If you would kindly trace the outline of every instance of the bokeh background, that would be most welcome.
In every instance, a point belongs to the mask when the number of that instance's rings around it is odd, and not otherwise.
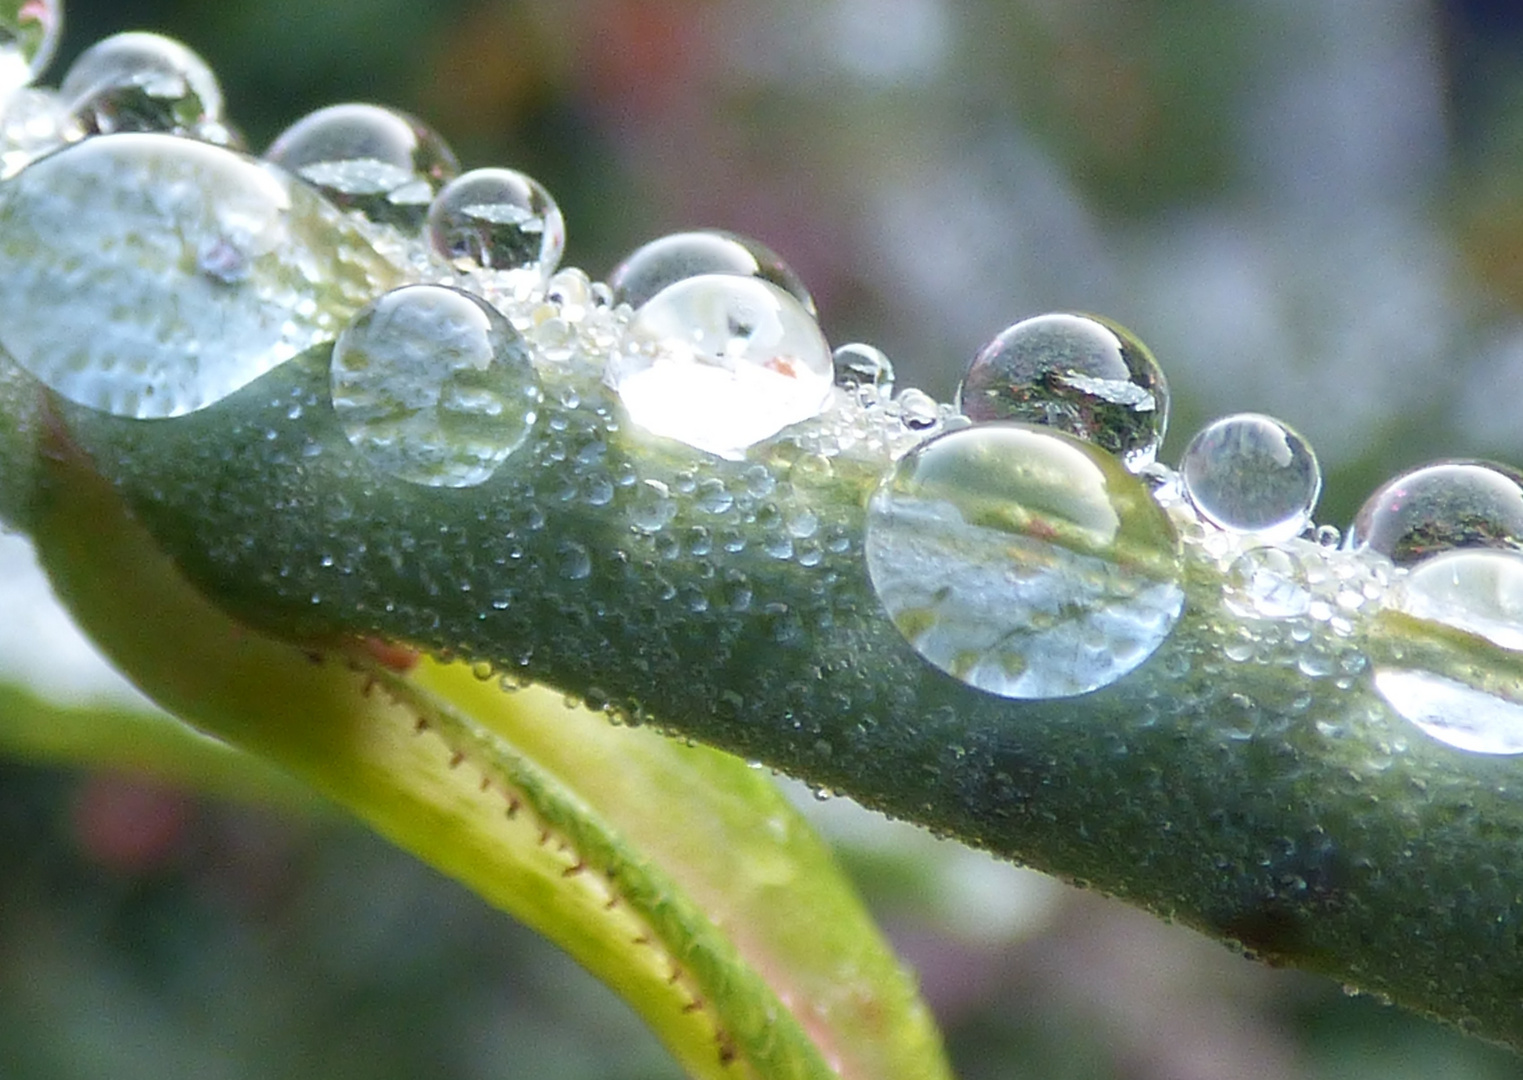
[[[255,150],[309,109],[340,100],[375,100],[412,110],[444,133],[467,165],[511,164],[545,181],[567,213],[570,261],[601,277],[637,243],[676,228],[717,225],[753,235],[782,252],[813,289],[831,341],[868,340],[887,350],[905,384],[946,399],[975,349],[1015,319],[1056,307],[1100,311],[1130,326],[1154,347],[1176,394],[1167,462],[1205,420],[1244,408],[1276,414],[1317,447],[1328,480],[1318,520],[1342,526],[1375,483],[1401,468],[1446,455],[1523,459],[1523,7],[1505,0],[451,0],[71,1],[54,83],[78,50],[114,30],[155,29],[178,36],[210,59]],[[283,796],[275,804],[212,800],[147,777],[0,760],[0,1078],[7,1080],[670,1078],[676,1071],[623,1006],[547,945],[317,803]],[[1315,979],[1266,970],[1179,929],[834,802],[814,808],[925,987],[962,1078],[1197,1080],[1523,1076],[1523,1060]],[[124,694],[52,607],[20,540],[0,548],[0,661],[8,675],[64,696]]]

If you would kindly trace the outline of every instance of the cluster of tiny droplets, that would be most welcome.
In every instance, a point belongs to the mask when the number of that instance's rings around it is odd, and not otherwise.
[[[578,268],[559,268],[563,223],[550,195],[530,178],[503,168],[462,174],[446,144],[412,116],[373,106],[334,106],[295,123],[267,153],[347,212],[350,228],[395,270],[390,284],[445,286],[477,296],[501,313],[533,357],[521,420],[532,426],[541,394],[558,407],[544,454],[566,453],[567,416],[598,377],[623,398],[628,423],[731,459],[761,456],[737,484],[684,472],[675,482],[588,471],[583,496],[600,506],[625,487],[632,534],[647,545],[650,566],[758,545],[768,555],[810,567],[859,543],[888,612],[920,655],[979,689],[1012,697],[1066,696],[1122,677],[1166,639],[1181,611],[1186,566],[1210,565],[1226,584],[1207,654],[1172,653],[1175,670],[1213,671],[1247,663],[1294,668],[1302,677],[1350,687],[1373,667],[1359,640],[1359,619],[1389,606],[1470,631],[1506,648],[1516,647],[1514,588],[1523,589],[1523,474],[1487,462],[1447,462],[1396,478],[1371,497],[1346,538],[1312,520],[1321,477],[1306,441],[1275,419],[1247,413],[1217,421],[1193,439],[1176,471],[1155,460],[1167,424],[1168,385],[1150,352],[1126,329],[1099,317],[1063,311],[1026,319],[1002,331],[974,358],[952,405],[895,384],[892,363],[874,346],[853,343],[828,354],[807,289],[777,255],[753,240],[717,231],[675,234],[645,245],[600,283]],[[0,178],[12,178],[48,155],[97,135],[150,131],[241,151],[242,139],[221,114],[221,93],[207,65],[181,44],[149,34],[119,35],[88,51],[53,91],[29,85],[57,45],[58,3],[26,4],[0,32]],[[1009,598],[1032,624],[1003,627],[972,661],[957,650],[992,630],[915,592],[918,567],[955,575],[969,551],[995,550],[1036,551]],[[827,474],[843,460],[890,467],[870,508],[865,539],[822,528],[810,511],[780,511],[803,477]],[[1015,429],[1039,432],[1019,436],[1081,479],[1110,472],[1101,452],[1124,464],[1143,500],[1125,493],[1057,499],[1038,474],[989,455]],[[637,404],[635,384],[684,392],[684,407],[697,413],[754,397],[777,421],[750,424],[737,442]],[[1451,682],[1400,669],[1378,686],[1394,709],[1426,731]],[[1034,513],[1044,533],[1009,534],[964,520],[957,500],[974,517],[991,492]],[[1107,637],[1140,651],[1124,662],[1032,675],[1025,667],[1081,645],[1103,652]],[[676,583],[669,597],[699,611],[717,603],[743,611],[755,602],[743,576],[704,589]],[[1172,540],[1121,553],[1089,530],[1097,511]],[[920,468],[937,456],[983,472],[978,490],[948,492]],[[239,250],[214,246],[199,255],[202,273],[236,284],[246,272]],[[1487,552],[1444,578],[1404,579],[1425,560],[1473,547]],[[1440,716],[1435,737],[1473,750],[1523,752],[1523,738],[1446,733]],[[575,582],[591,573],[592,552],[571,539],[562,546],[559,575]],[[675,496],[714,518],[674,537]],[[1495,723],[1523,723],[1523,703],[1491,698]],[[643,332],[686,320],[693,340],[649,339]],[[593,425],[615,431],[620,418],[599,404]],[[1397,700],[1391,687],[1416,688],[1421,704]],[[1482,691],[1460,687],[1469,716]],[[584,371],[586,357],[605,359],[606,372]],[[700,341],[699,326],[720,328],[717,341]]]

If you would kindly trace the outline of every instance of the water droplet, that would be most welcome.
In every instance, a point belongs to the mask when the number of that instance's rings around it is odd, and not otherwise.
[[[343,209],[357,211],[372,221],[412,232],[421,226],[438,190],[460,171],[456,157],[442,138],[419,120],[403,112],[372,104],[350,103],[321,108],[296,121],[274,140],[264,158],[301,177]]]
[[[923,430],[933,427],[940,417],[940,409],[934,398],[918,388],[911,387],[904,390],[895,400],[900,416],[906,426],[912,429]]]
[[[957,408],[974,421],[1013,420],[1046,425],[1093,443],[1118,456],[1133,472],[1151,463],[1166,431],[1170,399],[1164,375],[1146,346],[1125,328],[1098,317],[1073,313],[1053,313],[1026,319],[1004,330],[979,352],[958,387]]]
[[[649,534],[659,532],[671,522],[677,511],[676,503],[671,499],[668,487],[660,481],[648,480],[636,486],[630,510],[631,525],[638,531]]]
[[[391,291],[364,308],[340,335],[333,350],[331,372],[332,403],[350,442],[378,469],[410,482],[439,487],[465,487],[483,483],[525,440],[536,418],[541,392],[526,344],[501,314],[475,295],[439,285],[410,285]]]
[[[547,277],[558,266],[565,245],[565,228],[561,211],[547,190],[531,177],[511,169],[486,168],[469,171],[449,182],[438,194],[428,212],[427,224],[430,242],[435,252],[458,270],[530,271],[537,277]]]
[[[121,132],[159,132],[195,137],[222,144],[237,141],[222,125],[223,95],[214,73],[204,59],[178,41],[154,33],[128,32],[105,38],[82,53],[64,75],[58,93],[86,134],[109,134]]]
[[[1007,698],[1053,698],[1085,693],[1113,683],[1145,661],[1167,637],[1183,609],[1177,538],[1163,511],[1151,500],[1143,484],[1106,453],[1068,436],[1022,424],[995,423],[952,431],[909,451],[880,486],[869,504],[866,545],[870,580],[891,618],[920,656],[965,683]]]
[[[396,282],[396,272],[338,212],[290,178],[225,149],[163,134],[125,134],[85,141],[37,161],[0,188],[0,277],[0,342],[23,367],[69,400],[124,416],[160,419],[202,409],[312,346],[333,339],[359,306]]]
[[[1523,473],[1504,465],[1486,461],[1460,460],[1435,463],[1398,476],[1381,487],[1362,506],[1348,530],[1345,545],[1354,550],[1367,548],[1386,556],[1399,566],[1410,566],[1435,553],[1458,548],[1496,548],[1523,550]]]
[[[886,395],[892,391],[895,375],[891,361],[881,350],[874,346],[862,343],[849,343],[839,347],[833,352],[834,380],[837,385],[849,390],[864,388],[879,389]]]
[[[1218,527],[1232,532],[1253,534],[1270,543],[1285,540],[1300,534],[1308,523],[1321,488],[1320,468],[1310,446],[1300,435],[1276,419],[1259,414],[1245,413],[1219,419],[1201,430],[1189,443],[1182,457],[1179,470],[1186,495],[1201,514]]]
[[[1392,602],[1397,608],[1414,617],[1438,622],[1479,636],[1504,649],[1523,652],[1523,556],[1513,552],[1483,548],[1455,550],[1433,556],[1412,569],[1396,588]]]
[[[574,541],[564,541],[559,544],[557,551],[559,560],[558,573],[567,580],[584,580],[590,577],[592,565],[590,552],[585,545]]]
[[[5,0],[0,6],[0,109],[20,89],[30,84],[51,60],[60,39],[62,26],[62,0]]]
[[[754,240],[722,230],[700,230],[673,234],[648,242],[625,258],[607,278],[615,301],[638,309],[669,285],[698,275],[719,274],[755,278],[771,283],[789,294],[813,317],[816,313],[814,301],[800,279],[775,252]]]
[[[1298,557],[1280,548],[1265,546],[1248,549],[1236,558],[1227,571],[1225,599],[1228,606],[1243,616],[1273,619],[1293,618],[1306,614],[1310,607],[1312,598],[1305,566]]]
[[[1376,690],[1397,713],[1430,736],[1455,748],[1476,753],[1506,755],[1523,753],[1523,706],[1517,686],[1508,694],[1484,689],[1429,671],[1391,667],[1377,669],[1373,680]]]
[[[606,378],[620,396],[631,420],[650,432],[726,458],[743,459],[748,448],[787,427],[821,414],[830,400],[833,372],[829,347],[811,316],[788,293],[760,279],[710,274],[688,278],[666,288],[636,312],[623,347],[611,357]]]

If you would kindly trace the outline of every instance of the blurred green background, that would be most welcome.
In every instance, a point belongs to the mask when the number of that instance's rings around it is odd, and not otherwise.
[[[440,129],[467,165],[511,164],[545,181],[567,214],[568,260],[601,277],[637,243],[679,227],[722,226],[753,235],[782,252],[814,290],[831,341],[871,340],[894,358],[900,380],[946,398],[976,347],[1017,318],[1059,306],[1097,311],[1126,322],[1154,347],[1177,401],[1165,461],[1210,417],[1246,408],[1279,415],[1318,447],[1328,480],[1319,520],[1342,526],[1374,484],[1397,469],[1441,456],[1484,455],[1523,465],[1523,7],[1500,0],[1259,0],[487,0],[74,2],[52,84],[82,47],[118,29],[160,29],[203,53],[225,83],[230,115],[257,149],[310,108],[356,98],[403,106]],[[556,951],[318,805],[248,806],[190,795],[147,777],[73,772],[0,760],[0,1078],[7,1080],[234,1078],[658,1078],[676,1071],[624,1008]],[[1523,1076],[1523,1060],[1316,980],[1260,968],[1184,931],[833,803],[817,809],[941,1016],[960,1077],[1197,1079]],[[67,636],[13,543],[0,582],[5,668],[59,693],[89,693],[108,685]]]

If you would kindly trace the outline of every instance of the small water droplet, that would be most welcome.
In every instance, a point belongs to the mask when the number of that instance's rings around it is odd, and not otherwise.
[[[1049,426],[1098,445],[1117,456],[1133,471],[1152,463],[1166,431],[1169,408],[1167,381],[1147,347],[1129,331],[1100,317],[1075,313],[1053,313],[1026,319],[1004,330],[977,354],[958,388],[957,407],[973,421],[1016,420]]]
[[[1225,599],[1229,607],[1244,616],[1274,619],[1294,618],[1306,614],[1312,601],[1307,573],[1300,559],[1288,551],[1276,547],[1265,546],[1248,549],[1236,558],[1227,571]]]
[[[967,684],[1009,698],[1050,698],[1082,694],[1110,684],[1142,664],[1167,637],[1183,609],[1177,537],[1144,486],[1108,454],[1064,434],[1022,424],[996,423],[961,429],[931,440],[906,454],[873,496],[868,509],[867,562],[874,589],[897,627],[922,657]]]
[[[90,135],[126,132],[159,132],[199,138],[225,145],[239,141],[222,124],[223,97],[217,79],[207,62],[182,43],[154,33],[128,32],[107,37],[89,48],[76,59],[62,79],[59,95],[84,133]]]
[[[695,506],[702,512],[717,515],[726,513],[734,506],[734,499],[720,478],[706,478],[699,483],[696,492]]]
[[[419,229],[439,188],[459,173],[459,165],[451,149],[437,133],[407,113],[372,104],[348,103],[321,108],[296,121],[275,139],[264,158],[301,177],[341,208],[361,213],[369,220],[410,232]]]
[[[923,431],[934,426],[940,417],[940,409],[934,398],[918,388],[910,387],[902,391],[895,400],[901,419],[910,428]]]
[[[558,572],[561,577],[568,580],[584,580],[590,576],[592,567],[591,556],[587,546],[574,541],[563,541],[558,545],[557,552],[559,561]]]
[[[813,317],[816,313],[814,301],[800,279],[773,250],[756,241],[724,230],[697,230],[668,235],[649,242],[627,256],[609,276],[608,282],[614,301],[638,309],[669,285],[700,275],[717,274],[754,278],[768,282],[790,294]]]
[[[1320,468],[1311,447],[1301,436],[1275,418],[1245,412],[1220,419],[1201,430],[1191,441],[1182,456],[1179,470],[1186,495],[1202,516],[1224,530],[1258,536],[1268,542],[1286,540],[1300,534],[1308,523],[1321,488]]]
[[[0,253],[0,342],[24,368],[71,401],[125,416],[160,419],[202,409],[312,346],[332,339],[360,306],[396,281],[397,273],[335,209],[287,176],[220,147],[163,134],[131,133],[86,140],[35,162],[0,188],[0,228],[8,239]]]
[[[537,278],[548,277],[558,266],[565,246],[565,225],[560,209],[548,191],[534,179],[513,169],[484,168],[468,171],[451,181],[439,192],[428,212],[427,225],[430,243],[437,254],[458,270],[527,271]]]
[[[647,480],[636,486],[630,511],[630,522],[635,530],[649,534],[658,533],[671,522],[677,511],[677,504],[670,498],[669,489],[662,481]]]
[[[332,352],[331,389],[334,408],[350,442],[378,469],[408,481],[431,486],[466,487],[482,483],[526,440],[537,414],[541,391],[526,345],[499,311],[474,295],[439,285],[410,285],[391,291],[364,308],[340,335]]]
[[[1458,460],[1434,463],[1396,477],[1374,492],[1361,508],[1347,531],[1346,546],[1354,550],[1367,548],[1384,555],[1400,566],[1410,566],[1438,552],[1460,548],[1497,548],[1523,551],[1523,472],[1489,461]]]
[[[754,278],[708,274],[685,279],[665,288],[635,313],[624,346],[611,357],[605,380],[619,395],[632,421],[646,430],[728,459],[742,459],[747,449],[791,425],[820,415],[830,400],[833,372],[829,348],[815,321],[790,294],[765,281]]]
[[[51,60],[61,36],[63,11],[61,0],[8,0],[0,6],[0,112],[16,91],[30,84]]]
[[[876,347],[866,343],[850,343],[838,347],[832,355],[836,385],[849,390],[864,388],[879,390],[886,395],[892,391],[895,378],[893,366],[886,354]]]

